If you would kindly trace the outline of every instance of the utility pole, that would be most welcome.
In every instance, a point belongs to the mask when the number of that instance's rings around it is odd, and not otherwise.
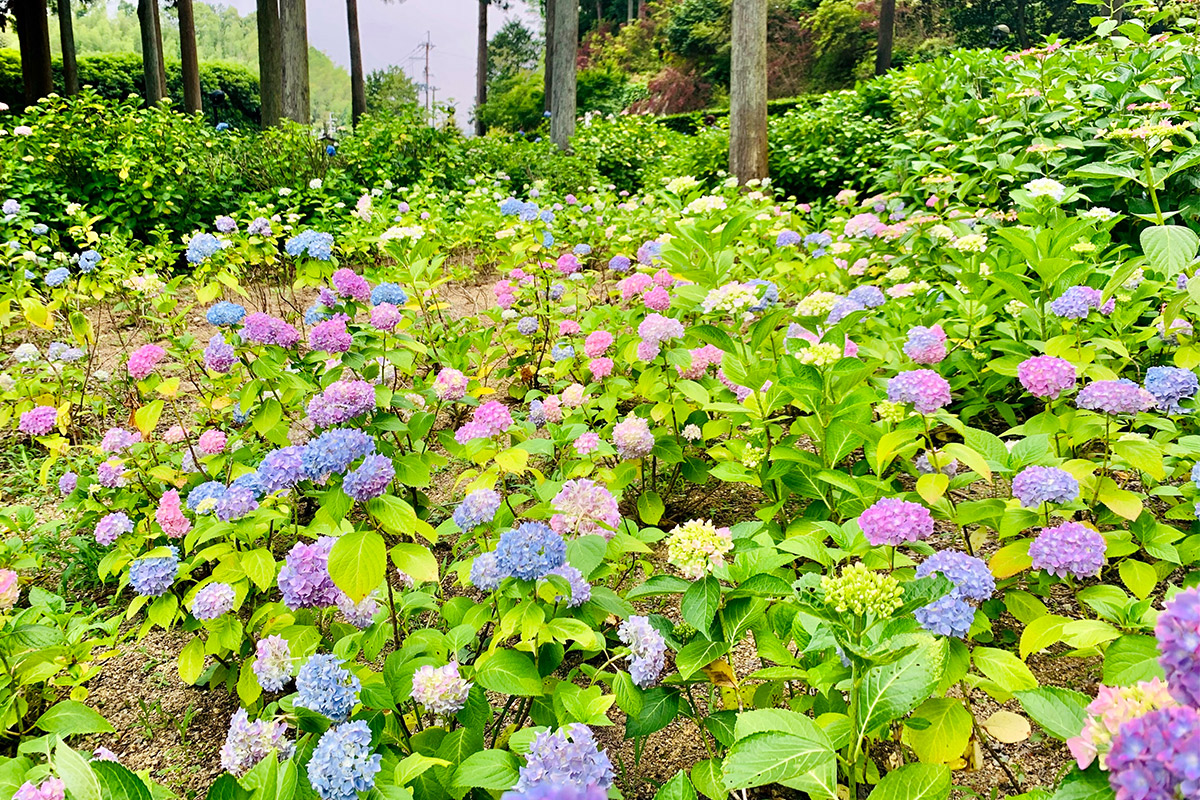
[[[425,52],[424,77],[426,106],[427,116],[431,114],[432,110],[430,87],[430,52],[432,45],[429,31],[427,31],[427,39],[422,45]]]

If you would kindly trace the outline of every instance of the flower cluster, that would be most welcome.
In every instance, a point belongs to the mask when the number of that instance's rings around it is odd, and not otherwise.
[[[1070,390],[1075,386],[1076,378],[1075,366],[1067,360],[1051,356],[1035,356],[1021,362],[1018,366],[1018,378],[1023,387],[1036,397],[1053,400],[1057,398],[1062,392]]]
[[[711,572],[713,568],[724,563],[724,557],[733,547],[732,533],[728,527],[717,528],[711,521],[694,519],[674,528],[667,537],[668,561],[679,569],[688,578],[699,579]]]
[[[323,800],[357,800],[359,793],[372,790],[375,785],[375,777],[382,769],[382,756],[371,751],[371,732],[366,722],[356,721],[331,727],[320,737],[307,768],[310,784]]]
[[[550,527],[556,532],[564,536],[572,533],[579,535],[599,534],[607,539],[611,539],[620,523],[620,514],[616,500],[606,487],[588,478],[567,480],[552,502],[556,512],[550,520]]]
[[[1094,761],[1099,761],[1100,769],[1105,769],[1107,757],[1113,738],[1124,723],[1155,710],[1172,707],[1176,705],[1168,690],[1167,684],[1156,677],[1131,686],[1119,687],[1099,686],[1096,699],[1091,702],[1087,709],[1089,715],[1080,734],[1067,740],[1067,746],[1081,769],[1085,769]]]
[[[895,403],[911,403],[919,414],[931,414],[950,403],[950,387],[947,381],[937,373],[931,370],[912,370],[900,373],[889,380],[887,390],[889,401]]]
[[[542,731],[535,735],[525,756],[525,764],[520,767],[513,794],[523,798],[543,798],[548,787],[596,787],[605,791],[613,785],[614,773],[611,762],[606,753],[598,749],[593,734],[587,726],[575,723],[564,727],[557,731]]]
[[[665,638],[651,625],[648,617],[635,615],[622,622],[618,629],[618,635],[621,641],[630,647],[629,662],[630,676],[635,684],[644,689],[656,683],[664,666],[665,646]]]
[[[1160,654],[1159,662],[1165,672],[1172,696],[1181,703],[1200,709],[1200,589],[1193,587],[1177,594],[1165,607],[1163,613],[1159,615],[1155,628]]]
[[[333,654],[313,654],[300,669],[296,678],[297,697],[294,704],[323,715],[335,722],[344,722],[358,701],[358,696],[361,686],[359,679],[343,666],[343,661]]]
[[[1076,398],[1076,403],[1079,408],[1091,410],[1113,415],[1120,414],[1131,414],[1146,411],[1155,406],[1158,401],[1155,396],[1131,380],[1126,379],[1094,381],[1081,389]]]
[[[934,523],[930,511],[921,504],[903,500],[898,498],[883,498],[862,512],[858,519],[858,523],[869,543],[875,546],[886,545],[893,546],[925,539],[933,533]]]
[[[936,573],[943,575],[954,585],[948,594],[915,611],[915,618],[926,630],[943,635],[960,637],[967,635],[974,618],[974,607],[971,601],[980,602],[989,599],[996,588],[994,578],[986,563],[976,557],[950,550],[939,551],[919,565],[916,571],[917,577],[925,577]]]
[[[1034,569],[1044,569],[1053,575],[1078,579],[1097,576],[1105,562],[1106,543],[1103,536],[1095,530],[1077,522],[1067,522],[1053,528],[1044,528],[1030,545],[1029,554]]]
[[[412,700],[431,712],[448,716],[456,714],[465,706],[472,684],[461,677],[458,664],[453,662],[441,667],[426,665],[419,667],[413,675],[412,684]]]
[[[820,579],[826,605],[840,613],[850,612],[858,616],[887,617],[901,605],[902,590],[895,578],[887,574],[870,570],[861,561],[842,569],[838,576],[827,575]]]
[[[1066,504],[1079,499],[1080,490],[1078,482],[1070,473],[1055,467],[1030,466],[1025,468],[1014,477],[1012,483],[1013,496],[1020,500],[1022,506],[1026,508],[1034,508],[1046,503]]]
[[[543,523],[527,522],[502,533],[495,552],[498,567],[503,574],[526,580],[537,580],[565,562],[566,546],[562,536]]]
[[[250,721],[246,709],[239,709],[232,717],[225,742],[220,750],[221,767],[236,776],[243,775],[273,752],[280,761],[290,758],[294,750],[294,744],[285,738],[289,726],[283,721],[260,720]]]

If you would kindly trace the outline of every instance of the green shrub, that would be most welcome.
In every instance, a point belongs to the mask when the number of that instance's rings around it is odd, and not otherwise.
[[[594,164],[599,175],[607,182],[614,184],[620,190],[635,191],[646,185],[651,176],[660,174],[662,162],[674,151],[688,146],[689,141],[687,137],[658,125],[652,117],[632,115],[587,118],[578,128],[572,143],[575,152],[579,158],[590,164]]]
[[[833,194],[845,184],[862,186],[882,163],[886,150],[887,127],[883,121],[867,113],[860,95],[850,90],[826,95],[813,107],[795,109],[771,121],[769,133],[769,161],[770,173],[777,186],[802,198]]]

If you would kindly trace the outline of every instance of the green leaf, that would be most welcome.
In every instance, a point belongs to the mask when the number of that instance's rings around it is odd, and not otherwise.
[[[57,774],[74,800],[101,800],[99,781],[86,760],[64,742],[60,740],[55,750],[54,763]]]
[[[1062,741],[1080,734],[1087,717],[1086,707],[1091,701],[1085,694],[1062,688],[1046,686],[1015,693],[1027,715],[1048,733]]]
[[[949,797],[951,789],[950,769],[943,765],[919,763],[906,765],[885,775],[869,796],[867,800],[944,800]]]
[[[1160,225],[1145,228],[1141,231],[1140,238],[1142,249],[1151,265],[1157,270],[1164,272],[1169,279],[1186,267],[1195,256],[1200,248],[1200,236],[1187,227],[1174,225]]]
[[[511,788],[517,781],[519,764],[516,756],[506,750],[491,749],[473,753],[464,760],[455,771],[452,783],[457,787],[478,788],[493,790],[505,790]]]
[[[41,730],[64,737],[78,734],[108,732],[113,732],[114,728],[101,714],[84,704],[73,700],[65,700],[52,707],[39,717],[35,724]]]
[[[892,663],[870,669],[864,678],[860,691],[860,710],[864,731],[870,732],[905,715],[931,694],[941,678],[945,665],[947,649],[946,641],[923,635],[896,636],[892,643],[896,647],[916,645],[913,650]]]
[[[183,682],[190,685],[195,683],[200,677],[204,670],[205,652],[204,641],[198,636],[194,636],[179,654],[178,667],[180,677]]]
[[[679,690],[656,687],[644,692],[642,696],[642,710],[636,718],[627,719],[625,735],[627,739],[651,734],[663,729],[675,719],[679,710]]]
[[[1099,769],[1098,764],[1094,763],[1085,771],[1073,770],[1069,773],[1050,800],[1113,800],[1114,794],[1108,779],[1107,774]]]
[[[929,698],[914,710],[913,717],[929,723],[922,727],[906,724],[903,733],[903,742],[909,745],[923,763],[940,764],[950,764],[960,761],[969,744],[973,728],[972,716],[964,707],[962,701],[954,698]]]
[[[220,776],[210,787],[206,796],[206,800],[249,800],[251,793],[242,786],[233,775],[227,773]]]
[[[108,761],[91,761],[90,766],[98,781],[102,797],[106,800],[151,800],[151,793],[145,782],[129,769],[117,763]],[[210,791],[210,800],[213,796]]]
[[[1053,615],[1045,615],[1035,619],[1028,624],[1021,635],[1019,645],[1019,653],[1022,660],[1027,659],[1029,655],[1040,651],[1061,641],[1064,627],[1070,620],[1064,617]]]
[[[790,733],[828,746],[832,749],[833,745],[826,732],[805,714],[783,709],[756,709],[742,712],[737,715],[733,733],[734,739],[743,739],[756,733],[771,732]],[[790,780],[783,780],[781,784],[806,794],[811,798],[820,798],[824,800],[834,800],[837,796],[837,765],[831,761],[822,763],[811,770]],[[710,716],[705,718],[706,723],[715,717]]]
[[[1156,638],[1144,635],[1125,635],[1110,644],[1105,653],[1102,674],[1104,684],[1111,686],[1129,686],[1156,677],[1165,678],[1165,674],[1158,662],[1158,652]]]
[[[524,652],[510,649],[492,651],[477,662],[476,679],[484,688],[500,693],[528,697],[535,697],[543,695],[543,685],[542,680],[531,658]]]
[[[664,502],[657,492],[648,489],[637,498],[637,509],[639,517],[645,524],[653,526],[658,524],[665,510]]]
[[[977,648],[973,653],[974,664],[984,675],[994,683],[999,692],[989,692],[1000,702],[1005,702],[1014,692],[1036,688],[1039,684],[1028,667],[1018,657],[1007,651],[994,648]]]
[[[699,581],[690,584],[685,592],[681,601],[681,615],[685,621],[700,631],[707,631],[711,624],[720,604],[720,586],[718,580],[710,575]]]
[[[686,680],[690,678],[703,667],[707,665],[729,652],[730,647],[727,643],[702,640],[694,640],[687,645],[676,655],[676,666],[682,678]]]
[[[383,537],[374,530],[348,532],[335,541],[328,559],[328,573],[336,586],[357,603],[378,587],[384,579],[386,571],[387,548]]]
[[[793,780],[827,763],[833,763],[835,758],[833,750],[828,744],[792,733],[774,732],[759,732],[739,740],[730,748],[723,765],[723,775],[725,788],[730,791]]]
[[[729,794],[724,790],[721,772],[722,768],[722,758],[713,758],[698,762],[691,767],[691,783],[698,791],[710,800],[727,800]]]
[[[428,548],[416,543],[398,543],[391,548],[390,553],[392,561],[399,570],[410,576],[418,583],[437,583],[439,579],[439,572],[437,559]]]
[[[1131,558],[1126,558],[1119,563],[1118,571],[1122,581],[1131,592],[1140,599],[1146,599],[1158,584],[1158,574],[1152,566],[1141,561]]]
[[[696,800],[696,792],[685,771],[680,770],[658,790],[654,796],[654,800]]]

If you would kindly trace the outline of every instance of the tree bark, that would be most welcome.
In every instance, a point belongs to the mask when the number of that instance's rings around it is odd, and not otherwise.
[[[600,25],[603,18],[603,0],[595,0],[594,2],[596,18],[596,24],[595,28],[598,32]]]
[[[73,32],[73,15],[70,0],[57,0],[57,8],[62,54],[62,69],[64,89],[64,94],[69,96],[79,93],[79,82],[75,42]]]
[[[477,68],[476,83],[475,133],[480,136],[486,134],[486,125],[479,112],[487,100],[488,52],[488,11],[490,4],[490,0],[477,0],[478,9],[477,24]]]
[[[200,113],[203,109],[194,18],[193,0],[177,0],[181,57],[181,74],[185,109],[189,113]]]
[[[356,125],[361,117],[366,111],[366,98],[360,35],[358,17],[358,5],[357,0],[346,0],[349,38],[352,103],[352,122]]]
[[[551,108],[551,102],[553,79],[553,72],[554,22],[555,8],[557,0],[545,0],[545,33],[544,66],[544,110],[548,112]]]
[[[891,68],[893,51],[893,44],[895,21],[895,0],[881,0],[879,24],[877,36],[877,47],[875,69],[875,75],[883,75]]]
[[[1017,0],[1016,4],[1015,23],[1015,30],[1020,48],[1027,49],[1031,46],[1027,22],[1027,10],[1025,0]]]
[[[54,88],[49,39],[49,30],[45,0],[15,0],[11,7],[15,17],[21,59],[22,75],[26,103],[31,104],[53,92]]]
[[[552,56],[553,66],[553,82],[551,88],[551,139],[561,150],[568,150],[575,128],[577,79],[576,70],[578,34],[579,0],[555,0],[554,17],[554,39]]]
[[[635,9],[635,5],[634,0],[627,0],[627,14],[626,23],[631,22],[634,18]]]
[[[311,123],[310,93],[308,71],[308,48],[305,0],[280,0],[280,25],[282,49],[282,116],[303,124]]]
[[[260,122],[263,127],[270,127],[278,124],[283,115],[282,106],[282,65],[280,45],[280,33],[279,0],[257,0],[256,22],[257,26],[260,81]]]
[[[151,5],[153,15],[153,19],[159,75],[159,84],[161,88],[161,97],[167,97],[167,82],[165,66],[165,49],[163,43],[161,20],[161,12],[159,0],[154,0]]]
[[[165,94],[165,87],[162,78],[162,52],[155,19],[155,8],[158,0],[138,0],[137,11],[141,40],[144,81],[144,99],[148,106],[154,105],[162,99]]]
[[[767,146],[767,4],[766,0],[733,0],[730,105],[730,171],[742,185],[752,179],[763,179],[768,175]]]

